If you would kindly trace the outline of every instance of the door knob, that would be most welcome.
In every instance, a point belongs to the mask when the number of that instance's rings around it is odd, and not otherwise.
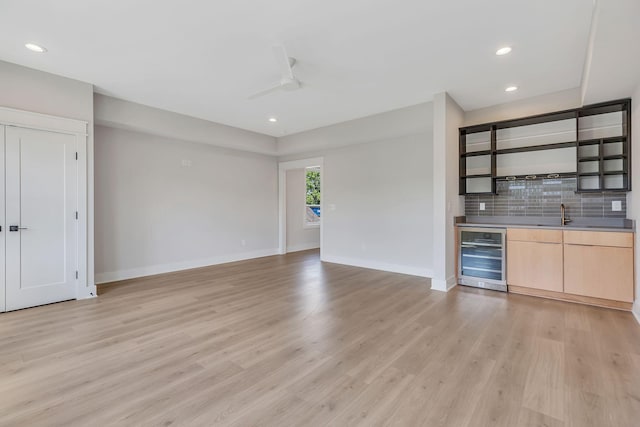
[[[12,232],[16,232],[20,230],[25,230],[29,228],[25,227],[20,227],[17,225],[10,225],[9,227],[9,231]]]

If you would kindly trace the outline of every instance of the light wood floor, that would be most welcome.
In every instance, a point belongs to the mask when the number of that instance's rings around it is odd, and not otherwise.
[[[344,425],[453,426],[640,426],[640,328],[630,313],[460,287],[447,294],[429,290],[429,279],[321,263],[315,250],[128,281],[102,286],[99,299],[72,301],[0,315],[0,425],[21,426],[186,425],[289,426]]]

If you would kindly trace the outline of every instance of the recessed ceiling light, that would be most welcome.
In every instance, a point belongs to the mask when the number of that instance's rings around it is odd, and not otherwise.
[[[39,45],[32,43],[26,43],[25,46],[28,49],[34,52],[39,53],[43,53],[47,51],[47,49]]]
[[[272,117],[268,119],[270,123],[271,122],[273,123],[277,122],[277,118],[273,117]]]
[[[512,92],[517,90],[519,88],[516,86],[510,86],[505,89],[505,92]]]
[[[507,46],[501,48],[496,51],[496,55],[500,56],[505,55],[511,52],[512,50],[512,48]]]

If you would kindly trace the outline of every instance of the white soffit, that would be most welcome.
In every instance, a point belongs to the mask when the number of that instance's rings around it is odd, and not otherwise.
[[[597,5],[590,50],[585,67],[583,86],[583,103],[588,104],[629,97],[633,94],[640,83],[640,49],[638,45],[640,41],[640,0],[626,0],[604,1],[600,0]]]

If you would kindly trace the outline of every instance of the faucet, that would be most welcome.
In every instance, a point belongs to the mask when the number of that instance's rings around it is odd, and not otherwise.
[[[563,204],[560,205],[561,211],[561,225],[564,226],[570,222],[571,222],[571,219],[566,218],[565,211],[565,205]]]

